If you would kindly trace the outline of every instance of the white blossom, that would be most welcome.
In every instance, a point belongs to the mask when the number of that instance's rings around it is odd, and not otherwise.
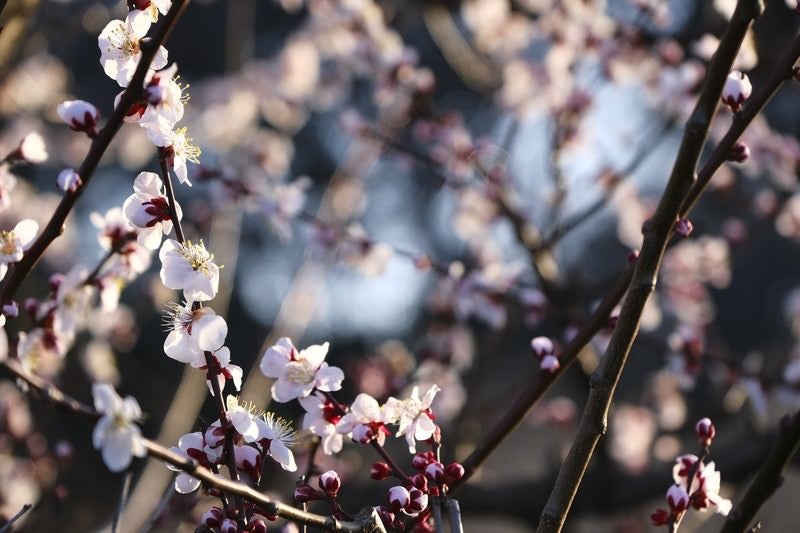
[[[139,10],[134,10],[129,12],[125,20],[113,20],[108,23],[101,32],[98,38],[98,43],[101,53],[100,62],[105,73],[122,87],[127,87],[130,82],[137,67],[142,54],[140,43],[147,33],[152,23],[151,15]],[[150,66],[155,70],[163,68],[167,63],[167,51],[162,45],[155,55]]]
[[[432,385],[420,399],[419,390],[417,386],[413,387],[410,397],[404,400],[399,400],[393,397],[389,398],[384,407],[387,419],[399,425],[397,436],[405,436],[411,454],[416,452],[416,441],[424,441],[429,439],[434,435],[436,427],[431,414],[430,407],[436,394],[441,389],[436,385]]]
[[[340,421],[341,417],[335,407],[323,394],[316,392],[307,397],[298,399],[300,404],[306,412],[303,421],[303,429],[307,429],[313,434],[321,438],[321,442],[324,454],[331,455],[341,451],[343,443],[343,436],[336,429],[336,423]]]
[[[141,457],[145,456],[146,452],[140,429],[135,423],[140,420],[142,414],[139,404],[132,396],[122,399],[110,384],[94,384],[92,388],[95,409],[102,415],[93,431],[93,444],[96,449],[100,449],[104,461],[109,469],[114,472],[122,471],[130,465],[133,456]]]
[[[205,365],[204,351],[215,352],[223,346],[229,328],[223,317],[217,315],[213,309],[207,306],[195,310],[190,302],[181,305],[173,302],[167,305],[164,321],[169,333],[164,343],[164,352],[170,357],[182,363],[189,363],[197,367]]]
[[[137,241],[146,248],[152,250],[158,249],[161,244],[162,234],[167,236],[172,230],[173,226],[168,207],[168,202],[162,181],[157,174],[150,172],[141,172],[134,181],[134,194],[128,197],[123,204],[123,211],[128,221],[139,230],[137,234]],[[182,220],[182,211],[177,202],[175,206],[178,219]]]
[[[13,230],[7,231],[0,230],[0,280],[4,278],[8,268],[8,264],[17,262],[21,260],[26,250],[33,244],[39,229],[38,223],[31,219],[25,219],[16,224]]]
[[[284,337],[266,351],[260,365],[260,369],[267,377],[276,378],[271,390],[273,399],[282,403],[297,398],[307,397],[315,388],[325,392],[340,390],[344,375],[341,369],[329,366],[324,360],[327,354],[329,346],[327,342],[321,345],[313,345],[303,350],[298,352],[289,338]]]
[[[293,472],[297,470],[297,466],[292,452],[289,448],[296,442],[296,434],[291,427],[290,423],[284,419],[276,416],[272,413],[267,413],[262,417],[257,417],[255,421],[259,429],[258,442],[273,459],[280,464],[283,469],[287,471]]]
[[[159,254],[162,265],[160,276],[163,284],[170,289],[183,290],[184,298],[190,302],[211,300],[217,295],[219,281],[219,266],[213,262],[213,255],[207,251],[202,241],[195,243],[188,241],[182,244],[172,239],[168,239],[162,244]]]

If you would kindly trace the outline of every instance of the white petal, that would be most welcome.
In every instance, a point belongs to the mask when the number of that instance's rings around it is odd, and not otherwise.
[[[270,456],[278,462],[284,470],[292,472],[297,471],[297,466],[293,454],[290,449],[278,440],[271,440],[269,452]]]
[[[19,222],[15,227],[13,231],[14,235],[19,239],[24,249],[27,249],[36,237],[39,229],[39,224],[35,221],[30,219],[26,219]]]
[[[176,492],[183,494],[187,494],[192,492],[198,489],[201,483],[197,478],[195,478],[184,472],[182,472],[176,477],[174,485]]]

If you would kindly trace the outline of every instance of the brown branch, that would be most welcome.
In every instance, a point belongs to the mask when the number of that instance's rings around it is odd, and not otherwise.
[[[333,518],[306,512],[271,498],[242,483],[226,479],[201,466],[195,461],[179,454],[148,439],[142,439],[149,456],[160,459],[198,479],[206,486],[215,488],[225,493],[234,495],[253,503],[270,514],[275,514],[285,519],[334,532],[357,532],[370,533],[383,532],[384,528],[376,511],[359,513],[355,521],[340,521]],[[31,389],[39,392],[46,400],[71,412],[95,420],[101,415],[93,408],[67,395],[47,381],[27,371],[15,359],[0,361],[0,367],[17,379],[23,380]]]
[[[0,533],[7,533],[11,531],[14,524],[22,518],[26,513],[32,509],[32,504],[24,504],[20,510],[4,524],[2,528],[0,528]]]
[[[175,0],[161,24],[150,41],[143,42],[141,46],[142,54],[138,66],[128,87],[122,95],[118,104],[108,121],[93,140],[87,154],[77,171],[84,185],[73,191],[67,191],[42,232],[20,261],[13,266],[0,292],[0,301],[6,302],[12,300],[16,292],[52,242],[61,235],[66,219],[91,179],[102,157],[121,126],[129,108],[141,98],[145,77],[152,61],[161,44],[163,44],[190,0]]]
[[[523,393],[495,426],[491,428],[463,463],[465,470],[464,476],[450,485],[451,492],[468,480],[505,439],[516,428],[536,402],[544,395],[577,358],[582,349],[589,343],[596,333],[608,325],[609,316],[624,294],[630,281],[633,269],[629,267],[611,291],[604,298],[589,319],[558,356],[560,365],[559,370],[551,374],[540,374],[539,381]]]
[[[788,415],[782,418],[779,425],[779,433],[773,449],[760,467],[755,477],[742,498],[729,514],[721,533],[732,533],[746,531],[748,526],[766,500],[770,498],[783,482],[783,473],[800,447],[800,410],[792,415]]]
[[[592,376],[589,394],[578,428],[576,437],[560,470],[551,494],[543,511],[537,531],[541,533],[561,531],[569,511],[600,437],[606,432],[608,413],[618,382],[637,334],[644,306],[654,290],[662,259],[681,208],[695,181],[696,167],[714,115],[719,105],[721,91],[739,48],[752,22],[761,13],[762,5],[756,0],[740,0],[711,63],[697,103],[687,123],[682,142],[669,180],[653,217],[643,228],[644,242],[619,319],[601,364]]]

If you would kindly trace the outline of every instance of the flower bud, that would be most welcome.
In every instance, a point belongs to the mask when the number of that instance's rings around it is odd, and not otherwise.
[[[410,501],[405,507],[406,512],[410,514],[416,514],[426,509],[428,505],[428,494],[427,494],[416,488],[412,488],[409,492],[410,497]]]
[[[387,463],[383,462],[376,462],[371,466],[370,475],[372,479],[377,480],[381,480],[385,479],[390,476],[392,472],[391,467]]]
[[[320,475],[318,482],[320,487],[329,497],[334,498],[336,497],[341,486],[341,479],[336,471],[330,470]]]
[[[738,112],[743,102],[749,98],[752,92],[752,86],[747,76],[743,73],[739,71],[732,71],[727,78],[722,93],[722,101],[730,107],[733,112]]]
[[[540,362],[540,370],[546,373],[555,373],[560,367],[560,363],[555,355],[550,354],[543,357]]]
[[[678,484],[674,484],[668,489],[666,497],[668,505],[673,512],[678,512],[686,510],[688,508],[689,496],[685,489]]]
[[[58,175],[57,180],[58,187],[66,192],[74,192],[82,186],[83,182],[79,174],[72,168],[62,170]]]
[[[224,518],[223,512],[221,508],[215,506],[212,507],[202,515],[201,522],[205,525],[210,528],[215,528],[219,526],[222,522]]]
[[[676,223],[675,228],[675,232],[679,235],[684,237],[688,237],[692,233],[693,229],[693,225],[689,219],[684,217],[679,219]]]
[[[19,312],[19,307],[16,301],[11,300],[2,305],[2,312],[5,316],[14,318],[18,316]]]
[[[430,450],[425,452],[419,452],[414,455],[412,459],[411,464],[414,469],[422,471],[431,462],[435,460],[434,455]]]
[[[408,506],[411,501],[409,490],[402,486],[395,486],[390,488],[387,494],[387,499],[391,510],[396,513],[399,512]]]
[[[695,431],[699,439],[701,446],[706,447],[710,446],[711,443],[715,436],[716,432],[715,427],[709,418],[705,417],[698,421],[695,426]]]
[[[236,521],[230,518],[225,518],[222,522],[219,528],[219,533],[238,533],[238,525]]]
[[[531,347],[535,356],[540,359],[554,352],[554,347],[552,341],[547,337],[539,336],[541,337],[536,337],[531,340]]]
[[[428,491],[428,478],[423,474],[416,474],[413,476],[411,476],[410,480],[413,487],[417,488],[423,491]]]
[[[352,429],[351,435],[353,441],[358,443],[367,444],[371,442],[376,439],[376,434],[375,430],[367,424],[359,424]]]
[[[294,498],[296,502],[301,503],[305,503],[319,499],[321,495],[318,491],[309,485],[305,483],[301,483],[296,486],[294,492]]]
[[[655,526],[664,526],[668,524],[670,520],[670,515],[669,511],[660,508],[650,515],[651,523]]]
[[[99,113],[96,107],[90,103],[82,100],[64,101],[57,106],[57,114],[73,131],[85,132],[91,137],[96,136],[96,128],[99,117]]]
[[[446,478],[449,482],[455,481],[461,479],[465,473],[465,469],[463,465],[457,462],[452,462],[446,466],[445,470]]]
[[[737,141],[731,149],[726,159],[733,162],[742,163],[749,159],[750,155],[750,150],[747,144]]]
[[[35,132],[31,132],[24,137],[17,148],[13,152],[6,156],[7,162],[24,162],[30,164],[36,164],[41,163],[47,160],[49,155],[46,148],[44,140],[40,134]]]
[[[426,477],[432,481],[438,484],[444,482],[445,478],[445,471],[444,467],[441,463],[434,461],[427,465],[424,472]]]
[[[266,524],[263,519],[255,518],[249,522],[245,528],[245,532],[250,533],[267,533],[268,529]]]

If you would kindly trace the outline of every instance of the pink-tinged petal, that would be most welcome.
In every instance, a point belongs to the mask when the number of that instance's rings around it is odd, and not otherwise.
[[[323,362],[316,374],[316,388],[322,391],[330,392],[340,390],[344,379],[344,373],[340,368],[326,365],[328,364]]]
[[[205,313],[193,323],[192,330],[192,336],[196,338],[197,345],[202,350],[214,352],[220,349],[224,344],[228,331],[228,327],[224,318],[212,312]]]
[[[416,420],[414,435],[415,438],[420,441],[424,441],[432,437],[435,431],[436,427],[435,423],[426,415],[422,413]]]
[[[285,337],[278,340],[276,345],[269,348],[265,353],[260,364],[260,370],[266,377],[278,378],[282,376],[287,364],[291,359],[291,354],[296,351],[294,346],[289,338]]]
[[[285,403],[299,397],[307,396],[307,394],[303,394],[304,390],[304,385],[298,385],[283,379],[278,379],[272,386],[271,390],[272,398],[279,403]]]
[[[271,457],[279,463],[284,470],[292,472],[297,471],[297,466],[293,454],[290,449],[278,440],[273,440],[270,444],[269,453]]]
[[[37,222],[31,219],[26,219],[19,222],[15,227],[13,231],[14,235],[18,238],[24,250],[27,250],[35,239],[39,229],[39,226]]]
[[[332,455],[341,451],[343,444],[343,439],[342,435],[335,433],[324,436],[322,442],[323,448],[323,452],[327,455]]]
[[[309,362],[312,367],[316,368],[320,366],[326,358],[329,348],[329,343],[327,342],[321,345],[312,345],[301,351],[298,356],[298,359],[304,359]]]
[[[162,196],[162,190],[163,186],[160,177],[156,174],[152,172],[141,172],[135,179],[133,187],[135,192],[144,194],[150,197],[155,197]]]
[[[204,442],[203,437],[201,432],[191,432],[193,433],[186,434],[181,437],[178,442],[178,446],[181,450],[185,452],[191,449],[202,450],[204,446]]]
[[[184,330],[173,330],[168,335],[164,345],[164,350],[167,356],[174,359],[179,362],[184,363],[191,363],[199,358],[203,357],[203,352],[197,346],[190,335],[186,334]]]
[[[241,435],[246,442],[254,442],[258,437],[258,426],[251,415],[243,409],[237,409],[229,412],[228,415],[231,423],[239,434]]]
[[[381,411],[380,406],[376,399],[365,393],[360,393],[354,401],[351,407],[351,411],[363,421],[382,421],[383,417]]]
[[[140,39],[145,37],[152,23],[152,19],[146,12],[139,10],[134,10],[129,12],[126,18],[126,22],[135,36]]]
[[[184,494],[188,494],[193,492],[198,489],[201,484],[200,480],[189,475],[182,471],[175,479],[174,486],[177,493]]]

